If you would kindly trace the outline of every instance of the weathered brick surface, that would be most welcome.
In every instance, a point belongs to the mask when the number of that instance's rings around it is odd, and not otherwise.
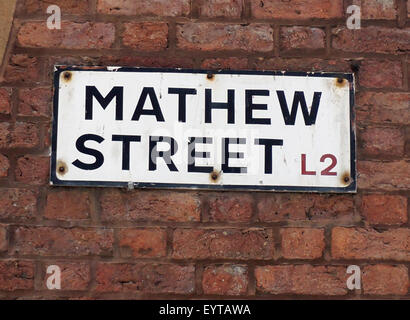
[[[256,267],[255,271],[256,285],[258,290],[265,293],[276,294],[288,294],[311,295],[345,295],[348,291],[346,287],[346,269],[341,266],[323,266],[301,265],[283,265],[281,266],[264,266]]]
[[[282,256],[287,259],[313,259],[320,258],[323,254],[325,246],[324,237],[324,229],[302,228],[284,228],[280,230],[281,238],[281,244]]]
[[[332,231],[331,248],[333,259],[349,259],[372,260],[385,260],[410,261],[410,230],[407,228],[394,229],[380,232],[374,229],[356,228],[335,227]]]
[[[242,58],[230,57],[229,58],[225,58],[205,59],[202,63],[200,68],[207,69],[246,69],[248,64],[248,62],[246,58]]]
[[[350,52],[363,52],[384,53],[399,54],[404,53],[410,49],[410,33],[409,29],[398,29],[375,26],[371,26],[367,27],[362,27],[361,29],[351,30],[346,27],[332,29],[333,37],[332,45],[334,49]]]
[[[7,177],[10,166],[10,164],[9,159],[5,156],[6,155],[0,154],[0,178],[5,177]]]
[[[123,42],[124,46],[133,48],[138,50],[147,51],[157,51],[165,49],[167,47],[168,39],[168,24],[161,22],[140,22],[136,23],[128,23],[124,24]]]
[[[87,14],[89,10],[89,0],[54,0],[51,2],[48,0],[24,0],[18,2],[17,11],[21,14],[46,14],[47,8],[51,5],[57,5],[61,10],[62,14]]]
[[[45,219],[66,220],[75,220],[88,219],[90,216],[90,204],[89,193],[85,191],[80,191],[74,190],[68,191],[65,190],[53,192],[48,194],[44,214]]]
[[[10,114],[11,109],[10,98],[10,91],[4,88],[0,88],[0,114]]]
[[[362,275],[363,291],[365,295],[407,295],[409,286],[409,281],[408,270],[406,266],[400,265],[395,266],[389,265],[370,265],[363,268]]]
[[[397,6],[396,1],[392,0],[382,0],[384,1],[376,0],[361,0],[360,4],[361,12],[361,19],[374,19],[393,20],[396,18],[397,12]]]
[[[272,259],[274,251],[272,231],[268,229],[259,229],[255,228],[246,230],[231,229],[219,230],[183,229],[176,229],[173,236],[173,258],[180,259],[236,259],[240,260],[255,259]]]
[[[223,17],[236,18],[240,18],[242,13],[243,7],[243,0],[199,0],[199,15],[205,17]]]
[[[253,16],[257,18],[268,19],[274,18],[275,19],[290,19],[305,20],[315,18],[322,19],[339,18],[343,16],[343,0],[292,0],[288,1],[278,0],[262,0],[260,1],[251,1],[251,8]]]
[[[35,218],[37,210],[36,203],[37,205],[37,192],[32,190],[11,188],[7,189],[2,188],[0,191],[0,220],[9,219],[31,219]]]
[[[73,290],[78,291],[83,291],[88,289],[91,278],[90,268],[89,264],[80,262],[51,261],[43,264],[44,268],[43,285],[42,289],[47,289],[47,279],[52,275],[47,273],[47,267],[51,265],[55,265],[59,267],[61,271],[61,291],[69,291]]]
[[[4,225],[0,225],[0,252],[2,252],[7,251],[8,247],[7,232],[7,227]]]
[[[403,88],[403,74],[402,65],[401,61],[368,59],[362,62],[360,67],[359,78],[359,83],[363,86],[369,88]]]
[[[237,222],[245,222],[250,220],[252,216],[253,208],[253,198],[249,195],[245,195],[225,194],[223,195],[215,196],[211,196],[208,201],[209,201],[209,217],[210,221]]]
[[[407,198],[403,196],[392,195],[374,194],[364,195],[362,201],[362,205],[361,210],[363,214],[369,222],[370,224],[397,225],[403,224],[408,221],[407,210]]]
[[[137,1],[133,0],[124,0],[120,1],[112,0],[97,0],[97,12],[104,14],[127,15],[154,16],[187,16],[190,12],[190,0],[175,0],[171,1],[165,0],[141,0]]]
[[[5,69],[5,73],[4,77],[6,82],[35,83],[42,81],[43,69],[43,61],[39,58],[31,56],[24,54],[16,54],[11,56],[8,64]]]
[[[51,109],[52,91],[48,88],[35,88],[31,89],[23,89],[19,91],[19,97],[18,114],[22,116],[42,116],[47,117],[51,114]]]
[[[322,29],[318,28],[314,28],[297,26],[298,27],[282,27],[280,31],[280,46],[282,50],[301,49],[319,49],[324,48],[325,44],[325,33]]]
[[[311,194],[307,195],[299,194],[273,194],[268,197],[262,197],[260,201],[257,204],[259,221],[272,222],[299,220],[317,220],[335,218],[349,218],[353,215],[354,205],[352,197],[348,196],[334,197],[336,196],[315,195]]]
[[[410,2],[407,1],[407,16],[410,17]]]
[[[15,170],[15,177],[17,181],[27,184],[36,184],[34,185],[44,184],[48,181],[49,173],[49,158],[44,156],[31,155],[27,155],[17,159],[17,166]]]
[[[118,242],[120,250],[121,257],[132,257],[136,258],[151,257],[153,258],[158,257],[162,257],[166,256],[166,251],[167,237],[166,230],[157,228],[155,229],[121,229],[118,233]]]
[[[98,64],[107,65],[116,65],[138,67],[172,68],[193,68],[194,64],[193,57],[170,57],[140,56],[136,56],[133,55],[129,56],[120,57],[116,56],[111,56],[101,57]]]
[[[0,125],[0,148],[33,148],[39,144],[39,138],[38,125],[33,123],[18,122],[13,125],[7,122],[2,122]]]
[[[195,282],[194,267],[191,265],[184,266],[169,264],[158,264],[142,263],[138,264],[112,263],[98,263],[96,273],[96,286],[95,290],[98,292],[133,292],[156,293],[164,293],[187,294],[193,293],[195,289]]]
[[[410,2],[407,2],[407,16],[410,17]]]
[[[368,126],[360,130],[360,134],[358,135],[359,141],[361,144],[361,152],[373,156],[394,156],[398,157],[403,155],[406,138],[405,138],[403,130],[399,128],[381,127],[374,127]]]
[[[115,28],[113,24],[109,23],[88,23],[90,22],[80,23],[62,21],[60,30],[57,29],[49,30],[44,22],[28,22],[22,25],[17,36],[17,39],[19,46],[33,48],[52,48],[77,49],[110,48],[114,42],[115,32]]]
[[[65,256],[69,257],[97,255],[104,256],[111,256],[113,251],[113,231],[109,229],[81,228],[71,228],[71,229],[51,227],[18,227],[14,233],[15,244],[12,250],[14,254],[25,255],[54,256]]]
[[[259,57],[254,63],[254,69],[261,70],[296,71],[315,72],[322,71],[345,72],[351,72],[350,64],[348,60],[338,59],[340,60],[332,59],[328,60],[319,58],[291,58],[287,59],[281,58],[267,58]]]
[[[10,291],[21,290],[26,290],[34,288],[34,275],[35,269],[34,262],[30,261],[18,260],[5,260],[0,262],[0,290]]]
[[[367,92],[360,91],[356,96],[356,111],[357,121],[361,123],[372,122],[377,123],[410,124],[410,116],[409,112],[406,112],[408,109],[410,97],[410,93],[389,93]]]
[[[203,274],[202,283],[203,290],[205,294],[222,295],[228,295],[233,296],[242,295],[246,294],[248,286],[248,270],[246,266],[242,265],[233,265],[225,264],[223,265],[213,265],[205,267]]]
[[[100,200],[102,212],[102,220],[109,222],[132,221],[161,221],[190,222],[199,221],[200,217],[200,204],[199,199],[196,194],[188,192],[185,193],[165,191],[161,192],[149,191],[144,191],[122,192],[118,190],[108,190],[103,192]]]
[[[180,49],[191,50],[211,51],[228,50],[237,50],[252,51],[267,52],[273,50],[273,29],[267,24],[251,24],[244,26],[236,24],[208,23],[188,23],[177,26],[177,44]]]
[[[408,190],[410,186],[410,163],[407,161],[394,161],[390,162],[370,161],[358,161],[358,171],[361,173],[358,180],[359,184],[359,188],[368,189],[395,190]]]

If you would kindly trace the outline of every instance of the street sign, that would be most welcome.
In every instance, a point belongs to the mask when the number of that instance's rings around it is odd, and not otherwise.
[[[56,67],[52,144],[51,185],[108,186],[168,188],[332,192],[356,192],[355,143],[353,116],[354,86],[353,75],[344,73],[305,73],[283,72],[229,71],[210,72],[202,70],[129,68],[112,67]]]

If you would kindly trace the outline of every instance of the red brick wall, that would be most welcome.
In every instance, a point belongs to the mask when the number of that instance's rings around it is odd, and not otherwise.
[[[62,30],[46,29],[46,10],[50,0],[19,0],[4,68],[4,81],[0,83],[0,298],[223,298],[227,297],[266,298],[308,297],[367,298],[381,296],[388,298],[409,298],[410,236],[409,214],[410,164],[410,10],[405,0],[362,0],[362,29],[353,31],[346,28],[346,8],[352,1],[326,0],[55,0],[50,2],[61,6],[63,17]],[[358,194],[350,195],[152,190],[132,190],[52,187],[48,185],[49,171],[52,78],[53,64],[105,65],[272,70],[356,72],[357,92],[356,102],[358,153]],[[362,273],[362,290],[351,291],[346,288],[346,267],[352,264],[360,266]],[[49,291],[45,285],[47,265],[59,265],[62,271],[62,289]]]

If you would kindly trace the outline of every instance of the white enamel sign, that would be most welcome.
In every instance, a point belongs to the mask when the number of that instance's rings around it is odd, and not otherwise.
[[[356,192],[355,148],[353,117],[354,85],[352,75],[339,73],[306,73],[231,71],[208,72],[199,70],[124,68],[110,67],[106,68],[56,67],[51,172],[51,183],[55,185],[150,187],[165,188],[245,189],[250,190],[336,192]]]

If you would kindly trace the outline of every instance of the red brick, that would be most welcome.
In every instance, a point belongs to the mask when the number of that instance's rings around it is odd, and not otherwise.
[[[169,264],[145,264],[141,263],[137,264],[113,263],[98,263],[96,273],[96,292],[137,292],[150,293],[189,294],[194,292],[195,288],[195,271],[194,266],[190,265],[184,266]]]
[[[131,257],[138,258],[151,257],[153,258],[158,257],[162,257],[166,256],[166,251],[167,235],[164,229],[155,228],[157,229],[123,229],[119,230],[118,235],[118,242],[120,250],[121,257]]]
[[[180,49],[191,50],[211,51],[228,50],[239,50],[263,52],[267,52],[273,50],[273,29],[267,24],[251,24],[247,25],[215,23],[188,23],[177,26],[177,45]]]
[[[406,295],[408,291],[409,284],[408,271],[407,267],[402,265],[397,266],[387,265],[370,265],[364,267],[362,274],[363,292],[367,295]]]
[[[360,85],[369,88],[383,88],[387,87],[394,88],[402,88],[403,84],[403,77],[402,66],[401,61],[383,60],[376,60],[370,59],[362,61],[359,73],[359,81]]]
[[[206,59],[202,62],[201,67],[201,68],[206,69],[219,69],[217,70],[224,69],[237,69],[235,70],[242,69],[247,69],[248,63],[247,59],[245,58],[230,57],[228,58],[222,58]]]
[[[395,225],[405,224],[408,220],[407,211],[407,198],[403,196],[375,194],[369,195],[364,195],[362,200],[362,204],[361,211],[367,220],[370,224]]]
[[[7,251],[8,247],[7,232],[7,227],[4,225],[0,225],[0,252],[2,252]]]
[[[336,227],[332,229],[331,249],[333,259],[340,259],[387,260],[406,261],[410,261],[410,229],[395,229],[379,232],[373,229]]]
[[[361,151],[368,155],[375,156],[402,156],[404,151],[405,142],[405,138],[403,133],[401,129],[397,128],[383,127],[368,127],[361,129],[358,135],[359,143],[360,148],[361,146]]]
[[[19,227],[15,230],[14,237],[15,241],[13,249],[13,254],[26,255],[49,256],[67,256],[71,257],[78,256],[88,256],[92,255],[111,256],[113,249],[113,231],[110,229],[80,228],[70,228],[68,229],[56,227]]]
[[[53,0],[52,2],[49,0],[24,0],[18,2],[16,10],[20,13],[25,14],[46,14],[47,8],[51,5],[56,5],[60,7],[62,15],[69,14],[87,14],[89,11],[88,0]]]
[[[410,49],[410,29],[398,29],[375,26],[370,26],[352,30],[348,29],[344,27],[332,29],[333,37],[332,45],[334,49],[350,52],[361,52],[380,53],[397,54],[404,53]]]
[[[346,281],[346,268],[339,266],[323,266],[301,265],[284,265],[280,266],[264,266],[256,267],[255,271],[256,283],[257,289],[262,292],[273,294],[288,294],[311,295],[328,295],[330,296],[347,294]]]
[[[70,191],[64,190],[60,191],[50,192],[47,196],[47,200],[44,213],[44,217],[47,219],[64,220],[70,221],[71,220],[75,220],[88,219],[90,216],[90,201],[88,192],[74,190]]]
[[[49,175],[49,157],[43,156],[31,155],[27,155],[17,159],[17,166],[15,170],[16,181],[29,184],[34,184],[38,185],[47,183]]]
[[[9,123],[4,122],[0,124],[0,148],[33,148],[39,144],[39,140],[38,125],[33,123],[18,122],[13,125]]]
[[[189,192],[162,191],[143,191],[137,190],[130,192],[122,192],[118,190],[111,189],[103,192],[100,200],[102,211],[102,220],[110,222],[127,221],[168,221],[181,222],[200,221],[200,202],[197,194]]]
[[[24,189],[17,189],[0,189],[0,219],[34,219],[36,215],[37,209],[36,205],[38,195],[36,191]]]
[[[253,259],[270,259],[273,257],[274,247],[272,231],[268,229],[253,228],[248,230],[229,229],[223,230],[219,229],[215,230],[206,229],[179,229],[175,230],[173,238],[173,258],[180,259],[236,259],[240,260]]]
[[[408,112],[410,97],[410,93],[386,93],[364,92],[362,91],[357,93],[356,98],[356,111],[357,121],[360,123],[370,122],[379,123],[385,123],[406,124],[410,123],[410,113]]]
[[[350,219],[354,212],[354,207],[353,198],[350,196],[342,196],[306,194],[269,194],[269,196],[265,195],[261,197],[257,204],[259,220],[265,222],[276,222],[294,220],[315,220],[341,218]]]
[[[35,267],[33,261],[11,260],[6,260],[4,261],[0,261],[0,290],[8,291],[23,290],[28,290],[34,288],[34,271]]]
[[[122,41],[124,46],[133,48],[138,50],[145,51],[158,51],[163,50],[167,47],[168,41],[168,24],[163,22],[138,22],[134,23],[124,23],[124,31],[122,37]]]
[[[51,265],[55,265],[59,267],[61,271],[61,290],[64,291],[74,290],[79,291],[87,290],[91,279],[90,268],[87,263],[77,262],[73,262],[53,261],[44,264],[43,277],[43,289],[47,289],[47,279],[52,275],[47,273],[47,268]]]
[[[187,16],[190,12],[190,0],[138,0],[139,1],[131,0],[123,0],[120,2],[117,0],[98,0],[97,7],[98,12],[104,14],[126,15],[153,16]]]
[[[21,89],[19,92],[19,97],[18,114],[22,116],[40,116],[49,117],[51,113],[52,97],[52,93],[51,89],[47,88],[34,88],[32,89]]]
[[[10,163],[7,157],[1,154],[0,155],[0,178],[3,177],[7,177],[10,166]]]
[[[65,66],[88,66],[90,67],[95,66],[99,66],[103,65],[100,60],[102,56],[89,56],[84,53],[80,56],[50,56],[45,59],[45,70],[46,76],[45,74],[46,79],[53,79],[54,75],[54,65]],[[69,50],[63,50],[67,54],[71,54]],[[104,50],[103,53],[107,53],[110,50]],[[50,102],[49,106],[52,107],[52,102]],[[49,80],[46,86],[50,84]],[[115,65],[114,63],[109,65]],[[45,90],[45,87],[41,88]]]
[[[280,46],[281,50],[302,49],[320,49],[325,47],[325,33],[322,29],[318,28],[305,27],[299,26],[295,26],[293,27],[282,27],[280,30]]]
[[[11,109],[10,100],[10,91],[4,88],[0,88],[0,114],[10,114]]]
[[[100,58],[100,64],[105,65],[116,65],[138,67],[145,67],[168,68],[194,68],[194,62],[192,58],[188,57],[175,57],[171,55],[167,55],[166,57],[157,57],[151,56],[147,57],[139,56],[126,56],[122,57],[114,56],[109,56]]]
[[[383,162],[371,161],[358,161],[358,170],[359,174],[358,185],[360,189],[371,189],[394,190],[402,189],[407,190],[410,188],[410,162],[404,161]]]
[[[282,251],[282,256],[287,259],[316,259],[322,257],[325,246],[324,237],[324,229],[300,228],[284,228],[280,231],[282,239],[281,245]]]
[[[42,79],[44,67],[43,61],[39,58],[30,56],[23,54],[17,54],[12,56],[11,57],[9,63],[6,67],[5,72],[5,80],[8,82],[34,83],[41,81]]]
[[[217,295],[228,295],[233,296],[244,295],[247,293],[248,283],[248,271],[247,266],[241,265],[233,265],[226,264],[222,265],[213,265],[205,267],[203,274],[202,283],[204,294]]]
[[[252,15],[257,18],[266,19],[289,19],[306,20],[314,18],[324,19],[337,18],[343,17],[343,0],[287,0],[289,1],[281,0],[258,0],[260,1],[253,0],[251,4]]]
[[[199,15],[206,17],[223,17],[236,18],[240,18],[243,8],[243,0],[200,0],[199,5]]]
[[[18,45],[22,47],[37,48],[49,48],[72,49],[106,49],[111,47],[114,41],[115,35],[115,28],[113,24],[109,23],[102,23],[98,22],[94,23],[87,22],[83,23],[78,23],[66,21],[62,21],[61,25],[61,29],[57,29],[49,30],[45,22],[28,22],[23,24],[18,33],[17,37]]]
[[[407,3],[407,17],[410,17],[410,3],[408,0]]]
[[[254,64],[254,68],[258,70],[276,70],[283,71],[281,70],[292,71],[319,72],[319,71],[334,72],[351,72],[350,64],[348,60],[328,60],[317,58],[305,58],[307,57],[299,58],[284,59],[282,58],[265,58],[261,57],[256,60]]]
[[[397,7],[394,0],[361,0],[360,4],[361,12],[361,19],[375,19],[392,20],[396,19],[396,11]]]
[[[223,222],[246,222],[251,220],[253,209],[253,200],[250,195],[242,194],[232,194],[230,195],[225,193],[218,196],[217,195],[209,197],[209,217],[210,221]]]

